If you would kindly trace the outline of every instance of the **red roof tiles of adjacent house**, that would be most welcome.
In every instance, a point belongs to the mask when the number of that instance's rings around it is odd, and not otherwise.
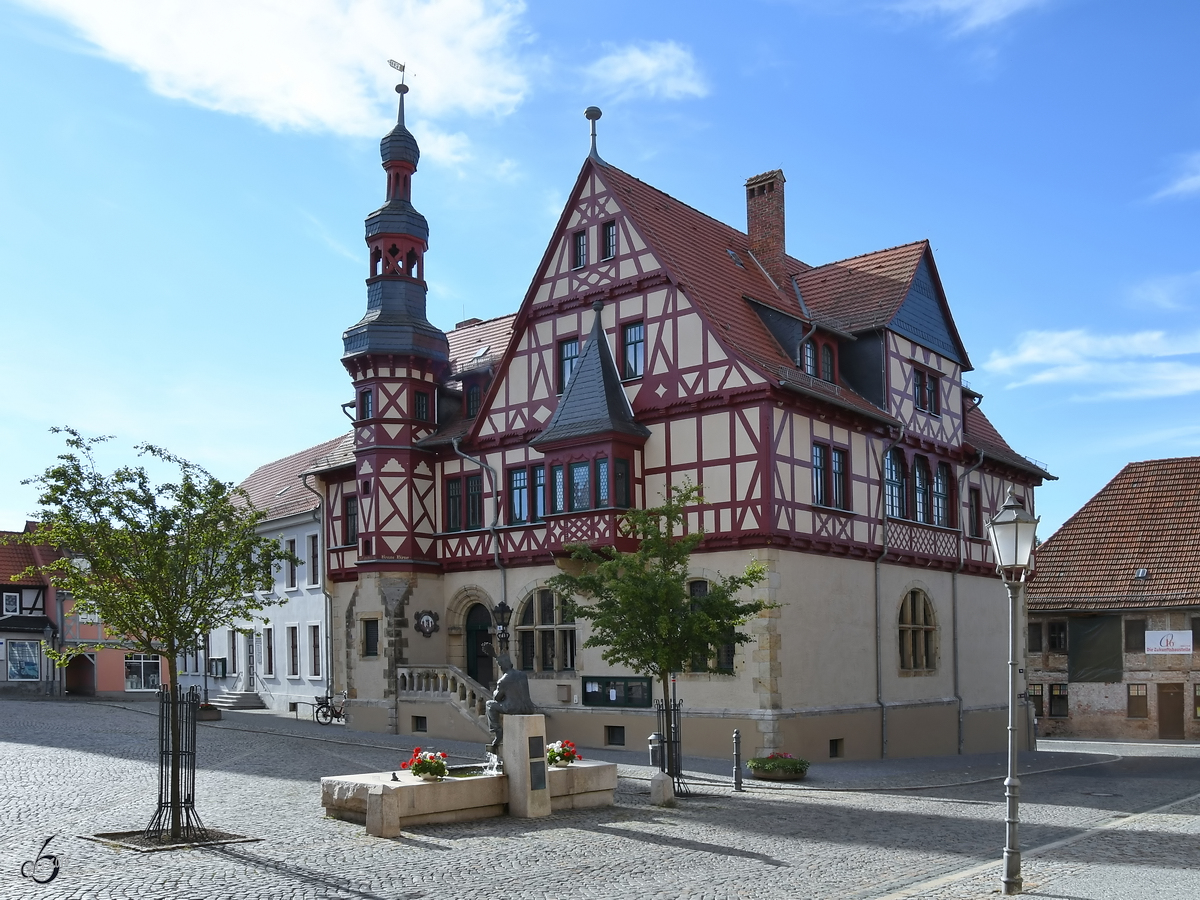
[[[33,565],[37,564],[32,546],[26,544],[4,543],[0,545],[0,588],[6,585],[17,585],[40,586],[45,584],[45,580],[37,575],[31,576],[25,576],[13,581],[12,576],[17,575]],[[0,532],[0,537],[9,538],[17,536],[20,532]]]
[[[503,354],[511,338],[516,314],[512,313],[484,321],[468,320],[459,324],[446,334],[449,347],[449,356],[452,372],[456,373],[469,370],[496,360]]]
[[[304,487],[300,477],[302,473],[312,470],[314,462],[320,458],[326,457],[348,439],[352,442],[352,435],[343,435],[259,467],[239,485],[246,491],[253,506],[268,513],[269,518],[274,519],[317,508],[319,502],[318,497]]]
[[[1130,463],[1037,550],[1035,576],[1026,588],[1030,611],[1129,609],[1200,606],[1200,562],[1196,559],[1200,538],[1200,456]],[[1145,577],[1139,579],[1137,571],[1145,569]]]

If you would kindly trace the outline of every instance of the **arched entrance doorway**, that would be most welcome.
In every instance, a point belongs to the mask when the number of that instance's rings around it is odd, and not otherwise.
[[[90,654],[85,654],[73,658],[66,667],[64,680],[66,693],[76,695],[93,696],[96,692],[96,677],[94,656]]]
[[[476,602],[467,612],[465,627],[466,637],[466,654],[467,674],[481,684],[490,688],[493,683],[493,660],[483,653],[482,646],[490,641],[490,630],[492,623],[492,616],[487,607]]]

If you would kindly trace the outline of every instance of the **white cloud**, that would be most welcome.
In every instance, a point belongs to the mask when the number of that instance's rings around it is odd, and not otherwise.
[[[1081,329],[1059,332],[1035,331],[1022,334],[1015,349],[1008,352],[994,351],[983,369],[1015,377],[1008,387],[1055,384],[1083,386],[1083,392],[1074,399],[1124,399],[1178,396],[1200,392],[1200,333],[1170,335],[1162,331],[1146,331],[1129,334],[1096,335]]]
[[[1023,11],[1047,4],[1050,0],[900,0],[891,4],[891,8],[902,13],[924,16],[946,16],[955,21],[955,33],[964,33],[997,24]]]
[[[1146,280],[1130,289],[1130,299],[1135,307],[1144,307],[1149,306],[1169,310],[1180,310],[1190,306],[1189,300],[1195,296],[1200,296],[1200,271],[1179,275],[1163,276]]]
[[[666,99],[677,99],[690,96],[702,97],[707,95],[708,87],[690,50],[673,41],[641,43],[613,49],[586,69],[588,80],[595,86],[609,89],[617,98],[635,98],[654,97]]]
[[[448,114],[507,114],[522,100],[529,84],[516,50],[522,44],[524,3],[519,0],[253,0],[104,0],[21,0],[30,7],[70,23],[103,56],[143,74],[155,93],[226,113],[251,117],[273,128],[324,131],[347,135],[378,136],[395,113],[393,86],[397,74],[385,62],[391,57],[406,63],[412,92],[409,102],[423,119]],[[462,157],[466,139],[460,135],[431,136],[423,127],[432,156]]]
[[[1200,153],[1194,153],[1184,159],[1177,177],[1167,186],[1153,195],[1152,199],[1160,199],[1177,196],[1185,196],[1200,193]]]

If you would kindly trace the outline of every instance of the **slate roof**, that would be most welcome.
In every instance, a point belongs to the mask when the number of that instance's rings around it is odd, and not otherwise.
[[[1036,574],[1027,587],[1027,600],[1030,611],[1146,609],[1168,607],[1200,607],[1200,562],[1196,550],[1200,543],[1200,456],[1130,463],[1036,550]],[[1139,580],[1134,572],[1146,568],[1148,577]]]
[[[978,407],[969,407],[964,418],[964,449],[968,452],[982,450],[987,459],[997,460],[1018,469],[1046,480],[1059,480],[1042,467],[1013,450]]]
[[[317,508],[319,501],[316,495],[303,486],[300,475],[314,470],[316,460],[326,458],[348,440],[352,448],[353,434],[348,434],[330,440],[259,467],[241,483],[240,487],[246,491],[253,507],[267,512],[269,518],[276,519]]]
[[[553,415],[540,435],[529,442],[534,447],[569,439],[613,433],[632,435],[644,439],[650,436],[650,430],[636,421],[616,368],[601,322],[602,303],[596,303],[592,330]]]

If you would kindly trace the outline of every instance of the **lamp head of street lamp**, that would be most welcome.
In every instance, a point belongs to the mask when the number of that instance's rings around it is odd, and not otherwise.
[[[505,632],[510,622],[513,610],[508,606],[507,601],[503,600],[492,609],[493,615],[498,629],[501,633]]]
[[[1016,498],[1014,489],[1010,486],[1006,500],[1000,511],[987,524],[999,573],[1006,582],[1023,581],[1029,568],[1036,537],[1036,528],[1040,519],[1032,516]]]

